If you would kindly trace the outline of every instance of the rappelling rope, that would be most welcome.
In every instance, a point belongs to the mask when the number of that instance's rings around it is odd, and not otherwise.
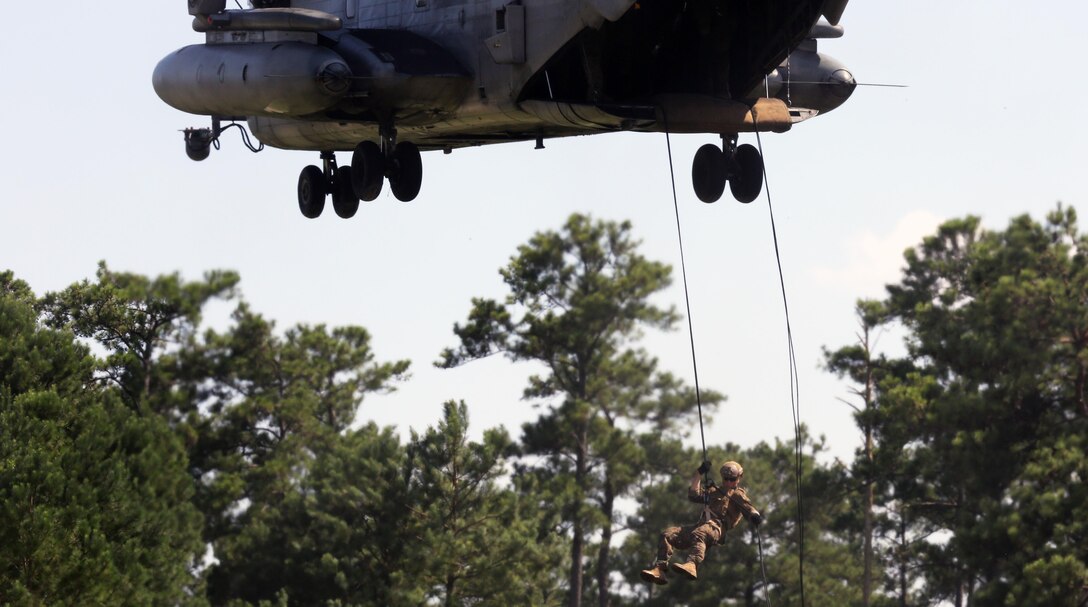
[[[763,587],[765,600],[769,607],[772,605],[769,597],[769,587],[763,553],[763,548],[761,534],[759,531],[758,527],[754,527],[754,531],[756,535],[763,581],[764,586]],[[802,599],[802,605],[804,604]]]
[[[701,403],[701,392],[699,387],[698,370],[692,318],[682,236],[671,144],[667,115],[662,107],[662,112],[668,152],[669,165],[678,241],[680,251],[681,267],[690,344],[699,422],[700,437],[702,446],[703,462],[707,461],[707,452]],[[709,469],[704,475],[707,486],[709,483]],[[709,492],[705,492],[704,502],[709,499]]]
[[[797,500],[799,560],[798,561],[801,605],[805,606],[804,561],[804,526],[802,480],[803,466],[803,449],[800,424],[799,391],[799,384],[795,349],[793,340],[788,303],[777,233],[774,218],[771,193],[765,165],[763,175],[775,253],[786,323],[790,372],[790,393],[795,435],[795,460],[796,472],[795,477]],[[761,159],[764,157],[760,134],[758,128],[755,131]]]

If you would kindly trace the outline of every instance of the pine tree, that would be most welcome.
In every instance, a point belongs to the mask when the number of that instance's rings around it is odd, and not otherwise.
[[[402,461],[400,442],[389,432],[370,427],[348,431],[366,394],[393,389],[394,382],[405,375],[409,362],[376,363],[368,332],[360,327],[295,326],[277,337],[273,325],[242,303],[233,315],[234,325],[222,335],[209,330],[201,347],[184,361],[199,387],[209,415],[201,421],[192,457],[193,473],[200,481],[200,503],[207,516],[206,538],[212,543],[218,562],[209,573],[209,595],[215,603],[237,598],[252,601],[273,600],[282,588],[293,603],[320,604],[319,597],[342,599],[373,591],[374,605],[390,599],[379,590],[393,585],[391,579],[361,591],[358,580],[366,577],[360,539],[323,537],[330,543],[325,548],[311,533],[334,533],[370,510],[383,511],[384,502],[397,496],[392,480]],[[327,500],[349,499],[360,491],[378,502],[359,502],[357,514],[338,506],[336,516],[322,509]],[[362,488],[377,479],[344,477],[336,469],[360,469],[372,470],[387,488],[378,496]],[[373,562],[379,572],[391,566],[383,556]],[[384,517],[395,528],[396,518]],[[374,462],[371,457],[390,458]]]
[[[68,329],[80,337],[91,339],[106,349],[107,357],[101,366],[100,379],[117,386],[127,406],[143,415],[156,413],[175,423],[181,422],[198,404],[174,392],[175,380],[169,364],[160,364],[170,351],[190,346],[201,321],[204,306],[213,299],[232,297],[239,277],[233,272],[215,271],[206,273],[203,281],[186,282],[176,273],[151,279],[137,274],[112,272],[104,262],[99,262],[96,283],[85,280],[59,292],[46,294],[41,303],[46,321],[51,327]]]
[[[515,361],[538,361],[546,367],[546,374],[533,376],[524,397],[549,404],[545,414],[524,428],[523,444],[527,454],[539,457],[541,480],[559,498],[562,517],[571,535],[568,583],[568,605],[580,606],[584,593],[583,568],[591,534],[599,530],[602,539],[596,560],[598,601],[602,607],[608,606],[611,541],[615,526],[617,500],[631,492],[646,465],[637,434],[655,429],[662,433],[690,421],[696,406],[695,394],[673,378],[658,372],[656,360],[633,346],[643,328],[671,329],[678,316],[649,302],[652,295],[669,285],[670,267],[641,257],[629,223],[595,222],[584,215],[572,215],[561,230],[537,233],[500,272],[510,291],[505,303],[475,298],[467,323],[453,328],[461,344],[444,352],[438,366],[452,367],[500,352]],[[709,392],[702,397],[709,411],[722,396]]]
[[[442,422],[422,435],[413,434],[409,450],[412,480],[411,493],[414,524],[420,535],[418,551],[420,578],[427,597],[448,607],[459,605],[558,605],[557,570],[552,567],[559,544],[551,537],[538,536],[538,522],[533,502],[500,485],[501,476],[506,472],[504,462],[516,453],[516,446],[503,429],[492,429],[485,432],[481,443],[467,441],[468,411],[464,403],[446,402]]]
[[[180,604],[188,599],[184,592],[190,580],[189,568],[201,551],[199,539],[200,516],[189,500],[193,489],[185,470],[184,450],[161,418],[136,415],[124,405],[114,389],[97,385],[92,378],[97,363],[71,333],[40,327],[34,306],[37,302],[27,286],[9,273],[0,273],[0,547],[0,603],[13,605]]]
[[[958,605],[1080,605],[1088,596],[1085,508],[1088,498],[1082,479],[1088,474],[1084,437],[1088,435],[1088,307],[1088,238],[1078,232],[1074,210],[1059,207],[1042,225],[1025,216],[1014,218],[1003,232],[987,231],[975,217],[949,221],[905,256],[908,264],[901,281],[888,287],[886,322],[900,322],[908,333],[908,355],[881,385],[875,427],[879,446],[876,459],[890,485],[903,532],[914,529],[917,536],[943,532],[950,538],[942,542],[911,542],[905,532],[899,545],[904,561],[920,565],[925,581],[921,601],[948,601]],[[906,582],[899,593],[906,600]]]

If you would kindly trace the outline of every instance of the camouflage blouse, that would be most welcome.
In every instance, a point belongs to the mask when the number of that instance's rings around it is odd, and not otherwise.
[[[699,491],[689,488],[688,497],[690,501],[702,504],[706,503],[700,522],[707,522],[716,523],[723,532],[730,530],[737,526],[742,518],[749,518],[759,513],[751,503],[743,487],[727,490],[713,485],[708,489],[700,487]]]

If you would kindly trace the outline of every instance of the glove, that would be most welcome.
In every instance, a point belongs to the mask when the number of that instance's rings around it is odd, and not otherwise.
[[[702,475],[706,475],[710,471],[711,467],[711,461],[703,461],[698,469],[698,473]]]
[[[762,522],[762,517],[759,513],[755,513],[750,517],[750,521],[754,526],[758,527]]]

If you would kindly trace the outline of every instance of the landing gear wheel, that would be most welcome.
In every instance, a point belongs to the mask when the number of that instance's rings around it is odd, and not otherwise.
[[[350,166],[341,166],[337,170],[331,193],[334,211],[339,217],[347,219],[353,217],[356,213],[359,207],[360,201],[359,197],[355,195],[354,188],[352,184],[352,170]]]
[[[363,201],[374,201],[381,192],[386,166],[385,158],[377,144],[371,141],[364,141],[357,145],[352,155],[351,170],[351,183],[355,194]]]
[[[759,195],[763,187],[764,164],[760,153],[755,147],[749,144],[744,144],[737,148],[734,158],[735,170],[729,181],[731,192],[736,200],[746,204],[755,200]]]
[[[698,149],[693,160],[692,171],[692,180],[695,192],[698,198],[705,203],[713,203],[720,199],[724,191],[727,179],[725,157],[721,149],[713,144],[705,144]]]
[[[298,200],[300,210],[304,216],[311,219],[319,217],[324,209],[326,192],[326,181],[322,170],[316,166],[310,165],[302,169],[298,183]]]
[[[406,202],[412,201],[418,195],[422,180],[422,164],[419,150],[416,145],[410,142],[400,142],[395,147],[392,156],[393,166],[389,176],[390,186],[395,197],[399,200]]]

